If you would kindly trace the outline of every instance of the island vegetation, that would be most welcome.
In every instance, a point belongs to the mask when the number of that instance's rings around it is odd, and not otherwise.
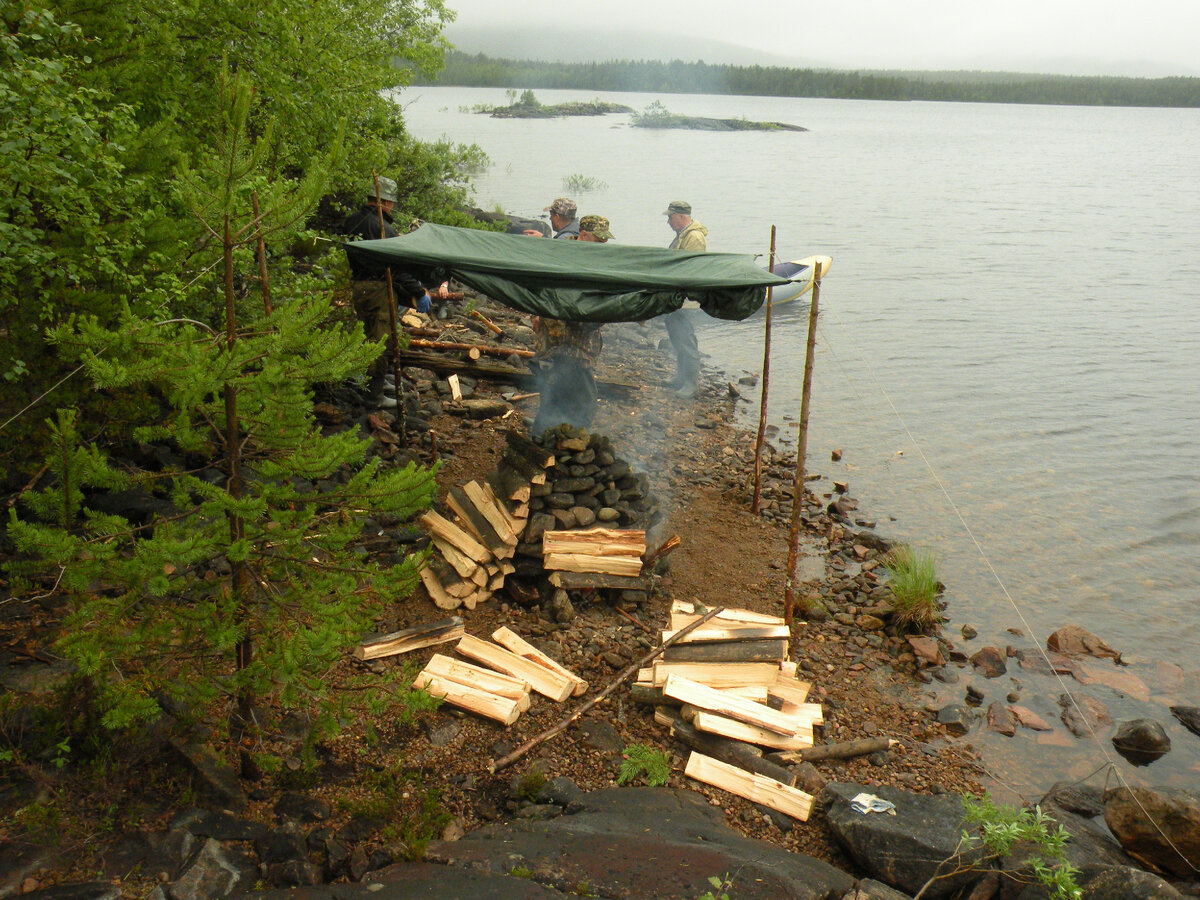
[[[640,60],[620,60],[590,63],[565,63],[510,59],[450,52],[444,69],[429,84],[500,87],[519,85],[531,88],[637,92],[692,93],[847,99],[906,100],[1071,105],[1170,107],[1200,107],[1200,77],[1143,78],[979,72],[916,72],[852,71],[766,66],[717,65],[700,62]]]
[[[759,121],[751,121],[744,118],[720,118],[689,116],[672,113],[659,101],[654,101],[642,112],[633,114],[631,124],[635,127],[659,129],[685,129],[707,131],[808,131],[803,127],[779,122]]]
[[[488,114],[496,118],[552,118],[576,116],[597,116],[615,113],[631,113],[633,109],[624,105],[598,100],[546,105],[539,101],[532,90],[526,89],[518,96],[516,90],[511,89],[505,93],[509,102],[504,105],[492,105],[480,104],[471,108],[472,112]]]

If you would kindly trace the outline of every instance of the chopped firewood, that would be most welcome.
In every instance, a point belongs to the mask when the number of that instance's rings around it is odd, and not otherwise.
[[[490,578],[487,585],[488,591],[493,592],[502,588],[504,584],[506,575],[502,572],[498,572]]]
[[[555,450],[542,447],[520,432],[514,430],[510,430],[504,435],[508,446],[538,467],[544,469],[556,466],[556,455]]]
[[[847,759],[878,752],[884,752],[897,745],[898,741],[884,737],[875,737],[837,743],[821,745],[769,754],[768,758],[783,764],[789,764],[803,762],[812,762],[827,759]]]
[[[808,683],[787,677],[781,674],[774,683],[768,686],[768,694],[782,701],[785,709],[791,706],[800,706],[807,703],[807,697],[812,685]]]
[[[679,643],[686,643],[775,639],[786,639],[790,637],[790,629],[785,625],[763,625],[732,623],[710,623],[708,627],[696,630]],[[676,632],[673,630],[661,632],[664,641]]]
[[[641,573],[641,557],[607,556],[596,556],[580,554],[551,553],[544,557],[544,567],[548,570],[579,572],[594,572],[630,576],[635,576]]]
[[[448,520],[432,510],[428,510],[418,517],[418,522],[422,524],[435,538],[439,538],[451,544],[463,553],[479,563],[485,563],[491,560],[492,555],[488,549],[471,536]]]
[[[515,547],[521,533],[523,533],[526,522],[517,520],[512,517],[503,503],[495,494],[486,482],[481,485],[472,481],[465,486],[468,495],[484,515],[497,526],[497,531],[511,537],[511,544]]]
[[[754,612],[750,610],[727,608],[723,613],[715,618],[712,623],[714,627],[739,624],[750,625],[785,625],[783,618]],[[698,619],[704,610],[696,611],[693,604],[682,600],[674,600],[671,605],[669,630],[677,630]]]
[[[441,350],[469,352],[475,350],[475,355],[471,356],[471,360],[478,360],[481,354],[506,358],[510,356],[517,356],[523,358],[531,358],[535,355],[534,351],[490,345],[461,343],[444,341],[434,341],[416,338],[409,339],[408,346],[419,350]]]
[[[425,324],[425,320],[418,314],[409,310],[403,314],[401,318],[401,324],[407,327],[414,328],[424,328]]]
[[[524,504],[530,499],[530,483],[510,468],[504,466],[500,466],[488,472],[486,479],[496,496],[515,503]]]
[[[655,686],[661,687],[669,675],[676,674],[714,688],[724,688],[754,684],[772,685],[778,677],[778,666],[771,663],[737,663],[718,665],[699,663],[658,661],[653,665],[653,675],[650,679]]]
[[[682,543],[681,538],[677,535],[673,535],[651,552],[645,556],[645,568],[650,569],[660,560],[664,558],[668,555]]]
[[[429,661],[423,671],[428,674],[437,676],[499,696],[519,700],[530,695],[530,687],[528,683],[520,679],[441,654],[435,654]]]
[[[458,574],[462,579],[469,580],[479,565],[476,561],[459,550],[449,542],[434,536],[433,544],[440,555]]]
[[[461,402],[463,398],[459,378],[457,374],[452,374],[448,376],[447,381],[451,391],[451,399],[455,402]]]
[[[546,481],[546,473],[544,468],[538,466],[528,460],[510,447],[502,451],[502,461],[528,482],[535,485],[543,485]]]
[[[762,749],[749,743],[700,731],[673,711],[663,709],[655,712],[655,721],[668,727],[675,738],[693,750],[746,770],[773,779],[794,788],[796,780],[796,774],[783,767],[764,758]]]
[[[463,636],[456,648],[459,653],[493,668],[528,682],[533,689],[557,702],[561,702],[571,695],[575,683],[569,678],[544,668],[540,665],[499,646],[467,634]]]
[[[698,729],[702,731],[762,746],[774,750],[797,750],[812,746],[814,739],[810,731],[797,734],[783,735],[721,715],[700,710],[685,705],[681,710],[681,715]]]
[[[414,679],[413,687],[421,689],[452,704],[508,725],[514,724],[520,714],[522,701],[506,697],[502,697],[453,681],[423,672]]]
[[[799,664],[795,661],[785,661],[780,663],[780,670],[783,676],[790,679],[796,679],[798,674]]]
[[[641,557],[645,547],[645,532],[638,530],[621,530],[601,528],[592,528],[583,530],[549,531],[545,532],[542,540],[544,553],[583,554],[598,556],[636,556],[640,569]]]
[[[802,821],[807,821],[814,800],[811,795],[765,776],[745,771],[729,764],[693,751],[685,767],[685,775],[699,781],[720,788],[752,802],[758,803]]]
[[[683,705],[683,701],[666,696],[662,688],[648,684],[635,682],[630,689],[631,698],[636,702],[656,706],[672,706],[677,707]],[[733,696],[759,703],[767,703],[768,697],[768,688],[763,685],[748,685],[720,689]]]
[[[707,711],[717,713],[783,735],[795,734],[795,724],[791,718],[763,704],[741,699],[721,691],[677,675],[669,675],[663,686],[664,694]]]
[[[462,487],[452,486],[447,494],[446,503],[462,521],[469,532],[488,548],[494,556],[501,557],[512,554],[516,541],[510,542],[505,540],[470,499]]]
[[[473,582],[463,579],[440,553],[431,553],[427,563],[446,593],[453,597],[461,597],[476,590],[476,586]]]
[[[442,586],[432,569],[424,566],[419,572],[419,576],[431,599],[438,608],[445,610],[457,609],[465,603],[464,598],[449,595]]]
[[[493,631],[492,640],[506,649],[547,669],[570,679],[573,685],[573,695],[579,696],[586,692],[588,686],[587,682],[526,641],[506,626]]]
[[[724,641],[701,643],[688,643],[672,647],[664,656],[667,661],[715,662],[745,662],[780,661],[786,657],[788,640],[766,640]]]
[[[463,599],[463,604],[467,609],[472,610],[480,603],[484,602],[492,597],[492,591],[481,585],[481,588],[473,594],[469,595]]]
[[[551,585],[568,590],[603,589],[622,590],[651,590],[654,584],[652,578],[646,575],[634,576],[623,576],[603,573],[569,572],[555,571],[548,576]]]
[[[368,660],[400,654],[441,643],[460,639],[464,632],[463,620],[456,616],[425,625],[416,626],[365,641],[354,652],[355,659]]]

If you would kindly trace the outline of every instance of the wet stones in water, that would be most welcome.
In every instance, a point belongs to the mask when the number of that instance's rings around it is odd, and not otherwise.
[[[1018,723],[1016,717],[1010,709],[1002,703],[996,702],[989,706],[987,712],[987,730],[1009,736],[1014,736]]]
[[[986,646],[978,651],[970,657],[970,661],[975,670],[979,672],[986,678],[994,678],[1006,673],[1007,669],[1004,652],[996,647]]]
[[[1088,737],[1092,732],[1112,723],[1112,718],[1105,706],[1093,698],[1086,696],[1077,696],[1073,701],[1071,695],[1063,693],[1059,699],[1059,704],[1062,708],[1062,720],[1069,730],[1077,737]]]
[[[964,704],[952,703],[938,710],[937,721],[944,726],[948,734],[956,736],[966,735],[974,719],[974,715],[970,708]]]
[[[1112,739],[1112,743],[1119,753],[1135,765],[1146,765],[1166,754],[1171,749],[1171,743],[1162,726],[1154,720],[1145,717],[1121,723]]]
[[[1177,720],[1186,728],[1194,734],[1200,735],[1200,708],[1196,707],[1174,706],[1169,708]]]

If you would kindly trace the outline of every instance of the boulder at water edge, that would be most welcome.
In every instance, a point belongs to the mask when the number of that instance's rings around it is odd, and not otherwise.
[[[835,837],[860,867],[874,878],[902,891],[915,894],[935,875],[967,869],[933,883],[923,896],[930,898],[946,897],[979,880],[983,871],[972,868],[984,857],[978,849],[962,855],[959,843],[965,825],[963,804],[957,795],[919,795],[887,786],[871,787],[856,784],[835,783],[827,785],[821,797],[828,823]],[[851,799],[861,793],[871,794],[894,804],[896,816],[881,812],[860,813],[851,808]]]
[[[1121,787],[1106,794],[1104,817],[1109,828],[1129,854],[1174,875],[1185,877],[1195,874],[1189,861],[1200,860],[1200,794],[1184,789],[1170,788],[1158,790],[1138,787],[1130,788]]]
[[[1085,900],[1174,900],[1185,896],[1161,878],[1148,872],[1132,867],[1115,867],[1093,866],[1084,869],[1076,877],[1076,882],[1082,889]],[[1018,896],[1018,900],[1045,900],[1050,895],[1040,886],[1032,885],[1025,888]]]
[[[1149,718],[1140,718],[1119,724],[1112,740],[1114,747],[1128,760],[1137,765],[1146,765],[1158,759],[1170,750],[1171,742],[1161,724]]]

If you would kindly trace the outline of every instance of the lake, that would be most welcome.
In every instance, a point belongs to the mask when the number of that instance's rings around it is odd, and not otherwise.
[[[1117,721],[1147,715],[1166,725],[1175,749],[1149,769],[1132,770],[1108,745],[1039,747],[1030,736],[975,735],[999,778],[1035,797],[1045,778],[1082,777],[1107,755],[1131,778],[1182,783],[1200,769],[1200,740],[1177,726],[1166,704],[1200,705],[1194,631],[1200,620],[1200,110],[1018,106],[538,91],[542,103],[602,98],[640,109],[659,99],[672,113],[786,122],[811,129],[806,133],[658,131],[630,128],[627,115],[549,120],[492,119],[463,109],[478,103],[505,104],[503,90],[419,87],[401,95],[415,136],[478,143],[493,160],[475,189],[478,205],[536,217],[574,174],[597,179],[606,187],[575,196],[581,212],[606,215],[619,242],[665,246],[673,236],[662,214],[670,200],[686,199],[709,230],[709,249],[764,254],[774,224],[782,259],[828,253],[835,261],[822,289],[808,468],[844,482],[882,534],[934,550],[950,602],[949,637],[967,622],[982,632],[965,650],[988,644],[1031,647],[1064,623],[1079,623],[1122,651],[1151,696],[1147,702],[1106,686],[1067,684],[1106,703]],[[808,302],[778,308],[773,335],[770,417],[790,436],[799,410]],[[699,332],[707,366],[730,380],[761,369],[761,314],[743,323],[707,322]],[[1029,687],[1020,701],[1056,723],[1059,687],[1010,668]],[[757,394],[741,407],[747,425],[758,415]],[[943,698],[963,695],[961,685],[938,686]],[[1030,774],[1031,747],[1042,769]]]

